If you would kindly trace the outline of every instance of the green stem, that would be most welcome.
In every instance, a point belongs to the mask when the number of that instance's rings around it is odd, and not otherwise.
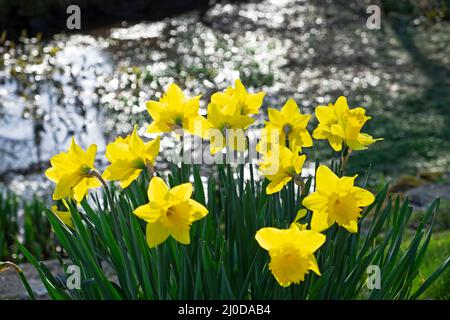
[[[253,172],[254,168],[254,167],[252,163],[250,161],[249,166],[250,174],[250,178],[252,191],[255,195],[255,188],[254,171]]]
[[[92,170],[88,173],[92,176],[96,178],[100,181],[104,188],[107,196],[108,207],[111,213],[113,210],[114,205],[111,193],[107,184],[105,180],[104,180],[99,172],[95,170]]]
[[[306,196],[306,191],[305,184],[300,174],[294,176],[293,180],[296,185],[299,186],[300,190],[300,195],[301,197]]]
[[[296,207],[295,200],[295,190],[294,179],[292,179],[288,184],[288,194],[289,207],[288,218],[287,216],[288,220],[289,218],[288,225],[293,221],[291,221],[293,216],[294,218],[296,213],[295,210],[295,205]]]
[[[344,173],[345,168],[347,164],[348,159],[351,151],[351,149],[345,146],[346,147],[343,147],[341,155],[341,161],[340,165],[339,176],[342,177]]]
[[[155,169],[153,165],[149,164],[145,167],[147,167],[147,172],[149,179],[150,180],[151,180],[155,173]]]
[[[239,195],[243,201],[244,182],[244,164],[239,164],[240,177],[239,178]]]
[[[180,144],[181,142],[180,155],[179,153],[180,157],[180,182],[183,183],[185,182],[184,171],[184,136],[182,135],[180,135]]]

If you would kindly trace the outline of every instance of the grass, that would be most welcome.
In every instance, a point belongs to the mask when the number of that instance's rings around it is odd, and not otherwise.
[[[367,125],[366,130],[376,136],[386,139],[358,157],[351,159],[351,166],[360,170],[365,169],[369,163],[373,165],[373,172],[395,177],[398,172],[414,174],[418,171],[432,167],[447,169],[450,162],[450,139],[450,120],[449,113],[450,109],[449,70],[450,66],[447,59],[439,57],[448,57],[448,48],[441,46],[448,34],[449,10],[449,2],[445,0],[409,1],[382,0],[382,6],[388,17],[384,22],[388,30],[381,34],[386,41],[397,41],[401,47],[408,55],[411,60],[411,65],[422,75],[423,83],[415,81],[415,87],[399,90],[398,95],[394,98],[378,88],[363,90],[371,99],[370,107],[372,119]],[[386,49],[386,53],[380,53],[385,61],[392,59],[390,51]],[[422,21],[420,27],[412,23],[414,19]]]
[[[436,219],[435,228],[437,232],[433,235],[422,265],[420,268],[418,277],[413,284],[413,288],[418,288],[425,280],[437,267],[439,263],[450,256],[450,201],[443,201],[437,212]],[[423,299],[429,299],[450,300],[450,270],[446,270],[443,274],[420,298]],[[414,213],[413,214],[412,220],[414,228],[418,225],[418,221],[422,219],[425,213],[422,210]]]
[[[450,201],[442,201],[436,215],[435,228],[436,231],[444,231],[450,230]],[[417,227],[422,219],[426,212],[421,210],[413,212],[411,219],[411,227],[413,228]]]
[[[430,242],[429,247],[425,255],[423,263],[419,270],[419,275],[413,285],[413,290],[417,288],[424,283],[425,279],[430,276],[443,260],[450,257],[450,230],[449,230],[434,234]],[[442,275],[424,294],[420,296],[420,299],[429,299],[450,300],[450,270],[446,270]]]

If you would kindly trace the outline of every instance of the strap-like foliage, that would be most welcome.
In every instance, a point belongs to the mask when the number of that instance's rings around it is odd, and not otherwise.
[[[438,200],[432,204],[404,250],[405,232],[412,210],[407,201],[389,197],[387,185],[377,194],[375,202],[364,210],[359,233],[351,233],[335,225],[325,232],[328,241],[318,250],[317,258],[322,276],[308,273],[304,282],[285,289],[278,285],[268,268],[269,256],[258,245],[254,237],[257,230],[266,226],[285,228],[293,221],[303,198],[312,185],[312,177],[305,184],[305,190],[299,190],[292,184],[277,194],[268,196],[264,191],[268,181],[244,180],[244,168],[239,166],[236,170],[229,165],[217,165],[217,175],[211,175],[205,184],[201,179],[198,167],[183,165],[181,169],[174,166],[168,182],[173,186],[184,181],[191,175],[194,182],[194,199],[207,207],[210,213],[191,227],[191,244],[187,246],[170,239],[152,250],[146,244],[145,225],[133,213],[134,209],[148,201],[146,193],[149,177],[142,176],[125,190],[113,190],[110,195],[104,194],[103,198],[95,197],[89,202],[84,200],[79,208],[73,204],[69,205],[74,227],[69,229],[49,209],[45,211],[63,250],[62,263],[66,265],[72,264],[80,267],[82,279],[80,290],[68,290],[64,279],[56,277],[23,246],[19,244],[21,250],[38,271],[51,297],[55,299],[365,299],[417,299],[449,265],[449,259],[431,275],[416,292],[411,292],[413,282],[418,273],[432,233],[434,217],[439,204]],[[369,289],[366,285],[368,266],[377,266],[381,273],[381,287]],[[309,222],[312,214],[308,213],[300,222]]]

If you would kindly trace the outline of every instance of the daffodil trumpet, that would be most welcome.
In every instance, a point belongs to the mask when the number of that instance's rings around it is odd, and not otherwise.
[[[371,117],[366,116],[366,110],[361,107],[350,109],[348,105],[347,100],[344,96],[340,96],[335,103],[327,106],[317,106],[315,110],[315,114],[319,122],[318,126],[313,132],[314,139],[326,139],[334,150],[338,152],[346,146],[354,150],[364,150],[377,141],[382,140],[382,138],[374,138],[370,135],[361,132],[362,128]]]

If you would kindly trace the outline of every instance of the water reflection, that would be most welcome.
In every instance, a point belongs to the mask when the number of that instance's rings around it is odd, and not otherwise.
[[[16,186],[24,178],[16,179],[17,174],[31,175],[30,181],[45,167],[49,156],[65,149],[72,134],[84,146],[95,141],[102,153],[106,141],[110,141],[115,135],[129,133],[136,122],[143,128],[150,120],[145,111],[144,101],[157,98],[168,83],[175,81],[192,94],[203,94],[201,104],[204,110],[212,92],[223,89],[239,76],[249,88],[267,91],[264,107],[280,107],[289,96],[295,99],[304,112],[311,113],[316,105],[331,102],[341,94],[348,95],[351,106],[364,105],[370,115],[395,116],[398,106],[396,102],[412,94],[419,95],[429,81],[386,23],[382,32],[374,32],[365,28],[365,2],[346,7],[328,2],[281,0],[266,0],[255,3],[237,4],[216,4],[200,18],[195,12],[156,22],[93,31],[90,35],[56,35],[53,40],[43,42],[38,39],[24,39],[18,44],[7,43],[0,48],[0,155],[0,176],[3,181],[17,180],[10,185]],[[383,124],[373,125],[370,132],[375,136],[383,136]],[[450,55],[439,54],[436,59],[446,64]],[[404,119],[405,128],[415,123],[417,119]],[[168,149],[174,147],[165,137],[161,144]],[[421,32],[417,32],[418,41],[427,41]],[[444,30],[436,30],[437,34],[445,34]],[[263,126],[260,118],[255,126]],[[439,126],[439,118],[432,121]]]

